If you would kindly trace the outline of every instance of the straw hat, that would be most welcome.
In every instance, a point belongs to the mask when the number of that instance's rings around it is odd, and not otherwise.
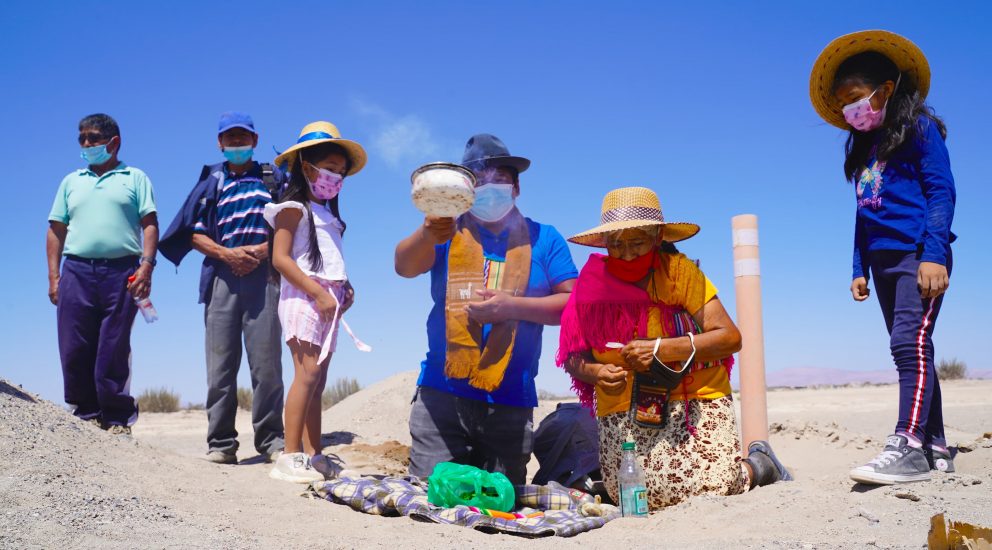
[[[362,146],[356,142],[341,138],[341,134],[334,124],[324,121],[317,121],[306,125],[302,130],[296,144],[285,150],[275,158],[274,163],[291,171],[294,163],[298,157],[295,152],[321,143],[332,142],[340,146],[347,152],[351,164],[349,172],[345,175],[352,175],[357,173],[366,165],[367,155]]]
[[[613,190],[606,194],[603,201],[601,213],[601,224],[594,228],[570,237],[569,241],[578,244],[596,247],[606,247],[607,234],[618,230],[656,226],[664,226],[663,239],[669,242],[678,242],[694,236],[701,229],[696,224],[680,222],[665,222],[657,194],[650,189],[641,187],[627,187]]]
[[[828,123],[842,129],[851,129],[843,117],[842,107],[833,95],[832,88],[837,69],[844,61],[853,56],[868,51],[873,51],[883,54],[891,60],[905,76],[913,80],[923,99],[929,91],[931,74],[928,62],[921,49],[907,38],[894,33],[882,30],[866,30],[845,35],[835,39],[828,44],[816,59],[810,75],[810,98],[817,113]]]

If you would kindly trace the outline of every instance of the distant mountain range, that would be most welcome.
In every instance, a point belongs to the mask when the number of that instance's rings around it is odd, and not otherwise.
[[[865,370],[861,371],[831,368],[803,367],[795,367],[765,373],[767,387],[799,387],[829,385],[841,385],[866,383],[877,384],[895,384],[898,380],[896,368],[877,370]],[[976,379],[992,379],[992,369],[975,370],[969,369],[966,377]],[[734,372],[734,388],[738,387],[737,373]]]

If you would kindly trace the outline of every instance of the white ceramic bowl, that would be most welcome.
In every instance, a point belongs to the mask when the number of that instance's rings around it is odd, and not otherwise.
[[[412,189],[411,194],[415,206],[428,216],[443,217],[457,217],[468,211],[474,203],[475,176],[471,171],[459,165],[445,162],[434,162],[420,167],[411,174]]]

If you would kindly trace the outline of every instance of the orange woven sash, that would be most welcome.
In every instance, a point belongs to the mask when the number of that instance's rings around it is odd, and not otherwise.
[[[501,385],[512,353],[518,322],[513,320],[493,324],[483,346],[483,324],[471,319],[465,309],[469,303],[481,301],[477,291],[485,288],[484,271],[485,260],[477,225],[468,216],[464,216],[451,242],[448,255],[448,274],[446,296],[446,351],[445,374],[448,378],[467,379],[471,386],[491,393]],[[530,274],[531,254],[530,236],[526,220],[515,210],[510,221],[505,265],[501,266],[499,290],[518,296],[524,295]]]

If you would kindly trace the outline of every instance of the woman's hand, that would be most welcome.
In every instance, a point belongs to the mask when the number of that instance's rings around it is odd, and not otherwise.
[[[654,353],[656,340],[651,340],[635,339],[626,344],[619,352],[626,364],[626,369],[638,372],[647,372],[650,368],[655,358]]]
[[[606,395],[619,395],[625,390],[627,383],[627,371],[622,367],[610,364],[600,364],[597,374],[596,386],[600,388]]]
[[[337,315],[338,303],[335,297],[326,291],[324,291],[318,295],[315,300],[316,307],[322,321],[327,322],[332,320]]]
[[[947,271],[946,266],[932,262],[921,262],[918,269],[918,285],[920,289],[921,297],[925,299],[938,297],[946,291],[949,285],[949,277]]]
[[[854,300],[860,302],[864,301],[870,296],[870,291],[868,287],[867,280],[865,277],[858,277],[852,281],[850,289]]]

